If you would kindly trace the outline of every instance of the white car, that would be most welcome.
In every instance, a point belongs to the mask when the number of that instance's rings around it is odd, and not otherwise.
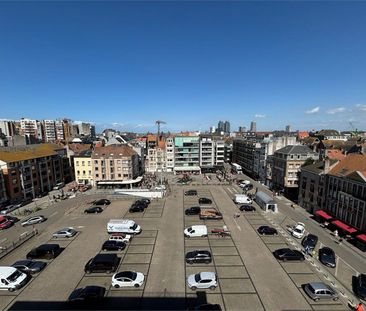
[[[143,285],[144,281],[144,274],[140,272],[130,271],[124,271],[116,273],[112,277],[112,286],[116,288],[123,287],[135,287],[137,288]]]
[[[56,238],[70,238],[76,235],[77,233],[77,231],[72,228],[65,228],[53,233],[53,237]]]
[[[292,235],[297,238],[300,239],[304,236],[305,232],[305,224],[300,222],[298,222],[291,230]]]
[[[43,222],[47,220],[48,219],[41,215],[37,216],[30,217],[30,218],[26,220],[21,223],[22,226],[26,226],[36,224]]]
[[[189,275],[187,279],[187,284],[189,288],[193,290],[200,289],[212,289],[212,290],[216,288],[218,284],[217,281],[217,275],[213,272],[200,272],[200,273]]]

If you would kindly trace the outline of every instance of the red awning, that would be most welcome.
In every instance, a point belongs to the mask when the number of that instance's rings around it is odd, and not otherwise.
[[[338,220],[334,220],[336,221],[332,221],[332,224],[345,231],[349,233],[350,234],[355,233],[353,232],[357,232],[357,229],[351,227]]]
[[[366,242],[366,234],[359,234],[361,235],[357,235],[356,238],[364,242]]]
[[[322,210],[319,210],[315,212],[315,214],[327,220],[332,219],[333,217],[326,213],[326,212]]]

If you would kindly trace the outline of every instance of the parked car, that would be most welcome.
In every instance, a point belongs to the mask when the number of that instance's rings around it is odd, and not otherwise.
[[[97,206],[100,205],[110,205],[111,203],[111,201],[107,199],[98,199],[100,200],[96,200],[92,202],[89,203],[95,205]]]
[[[243,190],[248,191],[252,190],[254,186],[252,185],[254,184],[246,184],[248,185],[244,185],[242,188]]]
[[[89,208],[84,210],[84,213],[90,214],[91,213],[101,213],[103,212],[103,208],[102,208],[99,206],[93,206]]]
[[[69,303],[94,303],[103,299],[106,291],[107,290],[103,287],[97,286],[87,286],[84,288],[79,288],[73,291],[69,297],[68,300]]]
[[[108,273],[115,272],[118,267],[120,260],[120,258],[115,254],[99,254],[95,256],[96,257],[90,259],[85,266],[84,271],[89,274],[90,273]]]
[[[53,190],[59,190],[63,188],[64,187],[64,183],[62,182],[57,184],[53,187]]]
[[[319,249],[319,261],[326,266],[330,267],[331,268],[335,268],[336,266],[336,257],[334,252],[331,248],[327,247],[322,247],[324,248]]]
[[[129,210],[130,213],[141,212],[143,212],[145,210],[145,206],[141,205],[134,205],[130,207]]]
[[[200,214],[201,210],[202,209],[198,206],[194,206],[192,207],[191,207],[185,210],[185,215],[196,215]]]
[[[218,220],[223,219],[223,218],[222,214],[215,209],[203,209],[199,215],[199,218],[202,220]]]
[[[300,251],[292,249],[286,248],[281,248],[283,249],[278,249],[273,252],[274,256],[279,260],[288,261],[302,261],[305,259],[304,255]]]
[[[151,202],[151,200],[147,198],[142,198],[140,199],[139,200],[139,201],[147,203],[148,206]]]
[[[2,216],[13,223],[15,223],[19,221],[19,218],[13,216],[5,215],[7,216]]]
[[[102,246],[102,250],[109,251],[117,251],[124,250],[126,247],[126,243],[125,243],[121,241],[112,240],[108,240],[104,242]]]
[[[188,190],[184,192],[185,196],[196,196],[197,194],[197,190]]]
[[[21,261],[16,261],[12,266],[25,273],[33,274],[37,273],[41,271],[45,268],[47,264],[46,262],[30,260],[19,260]]]
[[[186,262],[190,264],[197,263],[204,263],[208,264],[212,262],[212,256],[210,252],[206,250],[197,250],[189,252],[186,255]]]
[[[72,228],[65,228],[53,233],[53,237],[56,238],[70,238],[76,235],[77,233],[77,231]]]
[[[359,274],[358,276],[354,277],[353,288],[354,293],[359,297],[362,299],[366,300],[366,274]]]
[[[62,250],[58,244],[43,244],[33,249],[27,254],[26,258],[29,259],[53,259],[57,257],[61,252]]]
[[[31,217],[26,220],[22,222],[21,223],[22,226],[27,226],[36,224],[41,223],[47,220],[47,218],[41,215],[37,216],[35,216]]]
[[[113,233],[109,236],[109,240],[112,241],[120,241],[126,243],[130,242],[132,235],[121,233]]]
[[[200,273],[189,275],[187,279],[187,284],[189,288],[193,290],[200,289],[207,289],[207,288],[211,289],[215,289],[218,285],[217,281],[217,277],[215,273],[213,272],[200,272]]]
[[[322,282],[313,282],[304,285],[304,290],[309,297],[315,301],[319,301],[321,299],[331,299],[335,301],[339,299],[338,294],[336,291],[326,284]]]
[[[131,271],[124,271],[117,273],[112,276],[112,286],[116,288],[123,287],[135,287],[137,288],[143,285],[144,281],[145,278],[143,273],[139,272]]]
[[[212,200],[207,198],[202,197],[204,198],[199,198],[199,204],[212,204]]]
[[[300,239],[304,236],[305,230],[305,224],[298,222],[295,226],[290,229],[291,234],[295,237],[299,239]]]
[[[318,239],[318,237],[316,235],[312,234],[308,234],[302,241],[301,243],[304,248],[310,250],[308,251],[312,251],[315,247],[317,243]]]
[[[0,216],[0,228],[1,230],[6,229],[14,225],[14,223],[5,217],[4,216]]]
[[[241,205],[239,208],[240,211],[251,212],[255,212],[256,210],[257,209],[253,206],[248,204],[243,204],[245,205]]]
[[[260,226],[257,230],[259,234],[264,235],[278,235],[278,231],[274,228],[269,226]]]
[[[4,215],[8,214],[22,206],[20,202],[19,204],[10,205],[3,207],[0,213],[2,215]]]

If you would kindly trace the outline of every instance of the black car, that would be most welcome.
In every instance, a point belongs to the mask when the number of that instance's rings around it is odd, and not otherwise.
[[[89,208],[84,210],[84,213],[89,213],[87,214],[94,213],[101,213],[103,212],[103,208],[102,208],[99,206],[93,206]]]
[[[279,249],[273,252],[274,255],[277,259],[285,261],[303,261],[305,258],[302,252],[295,250],[287,248],[281,248],[283,249]]]
[[[114,272],[117,270],[120,260],[120,258],[115,254],[99,254],[94,257],[94,258],[90,259],[86,265],[85,266],[84,271],[87,273],[99,272],[100,273],[109,273]]]
[[[95,205],[110,205],[111,203],[111,201],[107,199],[98,199],[100,200],[96,200],[92,202],[91,203]]]
[[[200,214],[201,210],[202,209],[198,206],[193,206],[195,207],[191,207],[185,210],[185,215],[196,215]]]
[[[197,263],[204,263],[208,264],[211,263],[212,259],[212,256],[210,252],[205,250],[195,250],[197,251],[188,252],[186,255],[186,262],[190,264]]]
[[[73,291],[69,297],[67,301],[72,303],[79,302],[83,302],[81,303],[89,302],[94,303],[98,301],[103,299],[105,294],[106,290],[104,287],[96,286],[87,286],[84,288],[79,288]]]
[[[3,217],[7,219],[7,220],[13,222],[11,223],[15,223],[19,221],[19,218],[11,216],[7,216],[9,215]]]
[[[253,185],[252,184],[249,184],[245,185],[246,186],[242,189],[248,191],[249,191],[253,189]]]
[[[257,211],[255,210],[257,209],[253,206],[248,204],[243,204],[245,205],[241,205],[239,208],[240,211],[253,212]]]
[[[145,210],[145,206],[141,205],[133,205],[129,208],[129,212],[131,213],[138,212],[143,212]]]
[[[336,259],[334,251],[330,248],[328,247],[324,247],[320,249],[319,250],[319,261],[326,266],[333,268],[335,268],[336,264]]]
[[[126,248],[126,243],[125,243],[121,241],[113,240],[109,240],[105,242],[104,241],[102,248],[102,250],[109,251],[111,251],[118,250],[116,251],[123,250]]]
[[[354,277],[355,279],[355,281],[353,285],[353,290],[356,295],[362,299],[366,300],[366,274],[361,274],[356,277]]]
[[[141,198],[143,199],[139,199],[139,201],[144,202],[148,205],[151,203],[151,200],[147,198]]]
[[[27,254],[26,258],[29,259],[53,259],[57,257],[61,252],[62,250],[58,244],[43,244],[33,249]]]
[[[187,196],[196,196],[197,194],[197,190],[188,190],[183,193]]]
[[[260,226],[257,230],[259,234],[264,235],[278,235],[278,231],[274,228],[269,226]]]
[[[199,204],[212,204],[212,200],[207,198],[199,198]]]
[[[318,239],[318,237],[317,236],[312,234],[308,234],[302,241],[301,243],[304,248],[306,249],[306,248],[310,251],[314,249],[317,243]]]
[[[134,202],[132,206],[133,206],[137,205],[142,206],[145,208],[147,208],[150,203],[148,201],[144,200],[138,200]]]
[[[22,260],[15,262],[12,266],[25,273],[34,274],[39,272],[44,269],[47,264],[46,262],[29,260]]]

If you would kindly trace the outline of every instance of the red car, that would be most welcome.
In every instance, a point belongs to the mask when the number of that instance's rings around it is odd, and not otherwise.
[[[12,226],[14,223],[5,217],[4,216],[0,216],[0,228],[1,230],[6,229]]]

